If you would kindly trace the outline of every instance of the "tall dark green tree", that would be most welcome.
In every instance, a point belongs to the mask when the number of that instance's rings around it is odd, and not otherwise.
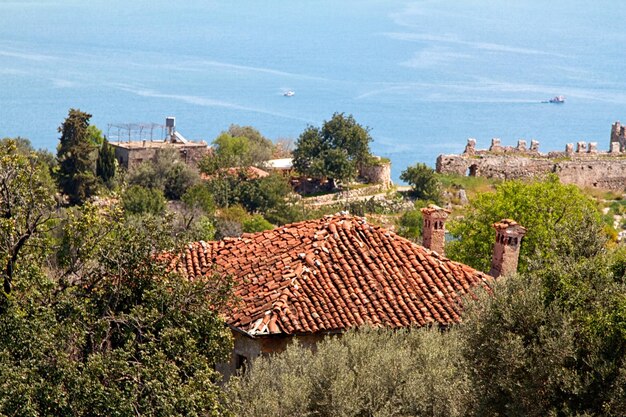
[[[96,172],[97,176],[101,178],[106,185],[110,185],[111,181],[114,177],[116,172],[116,166],[115,153],[113,148],[105,137],[101,147],[98,152],[98,157],[96,165]]]
[[[302,133],[296,143],[293,153],[294,159],[293,163],[296,170],[304,175],[319,179],[328,179],[330,188],[334,188],[336,182],[354,178],[360,165],[366,162],[370,155],[369,144],[372,140],[368,129],[358,124],[351,115],[346,116],[342,113],[335,113],[331,119],[325,122],[321,128],[310,126]]]
[[[57,159],[59,163],[58,182],[62,192],[68,196],[71,204],[80,204],[95,193],[97,183],[95,173],[96,148],[90,139],[89,129],[89,121],[92,115],[76,109],[70,109],[67,117],[58,130],[61,134],[57,155]]]

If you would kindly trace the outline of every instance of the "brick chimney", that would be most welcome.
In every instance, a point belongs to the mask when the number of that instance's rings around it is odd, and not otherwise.
[[[511,273],[517,270],[521,241],[526,233],[526,229],[513,220],[509,219],[504,219],[499,222],[492,225],[496,231],[496,242],[494,247],[491,270],[489,274],[494,277],[497,277]]]
[[[432,204],[427,207],[421,209],[423,217],[423,246],[436,252],[444,256],[445,240],[445,222],[450,212],[450,211]]]

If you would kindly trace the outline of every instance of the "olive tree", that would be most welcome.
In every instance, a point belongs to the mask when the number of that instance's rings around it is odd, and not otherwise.
[[[27,149],[18,150],[18,142],[11,140],[5,140],[0,143],[0,252],[1,272],[3,283],[3,292],[5,296],[11,292],[16,270],[22,260],[27,265],[28,261],[23,257],[37,246],[38,238],[52,226],[52,220],[55,216],[54,186],[47,166],[41,162],[37,154]]]
[[[255,360],[247,374],[231,380],[227,388],[230,406],[237,415],[290,416],[296,415],[345,416],[414,416],[463,416],[472,397],[456,332],[441,333],[438,329],[429,329],[394,331],[387,329],[371,330],[366,328],[348,332],[340,337],[328,337],[317,345],[316,352],[297,343],[288,346],[284,353]]]

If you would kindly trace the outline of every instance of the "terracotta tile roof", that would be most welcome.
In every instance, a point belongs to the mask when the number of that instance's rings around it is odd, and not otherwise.
[[[377,326],[382,325],[394,328],[426,325],[433,322],[445,325],[460,321],[460,295],[471,293],[473,288],[487,285],[492,278],[467,266],[450,260],[384,229],[367,223],[365,219],[346,215],[335,215],[316,220],[291,224],[276,229],[213,242],[198,242],[188,245],[183,256],[170,259],[170,266],[192,280],[211,274],[213,266],[219,272],[230,274],[235,278],[235,294],[240,301],[226,317],[228,323],[252,335],[273,334],[293,334],[337,331],[366,324]]]

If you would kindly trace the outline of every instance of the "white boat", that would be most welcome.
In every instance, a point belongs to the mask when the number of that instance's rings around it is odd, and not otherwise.
[[[549,100],[549,103],[556,103],[561,104],[565,102],[565,97],[561,95],[557,96],[556,96]]]
[[[291,97],[295,95],[295,92],[291,90],[284,92],[284,94],[283,95],[287,97]]]

